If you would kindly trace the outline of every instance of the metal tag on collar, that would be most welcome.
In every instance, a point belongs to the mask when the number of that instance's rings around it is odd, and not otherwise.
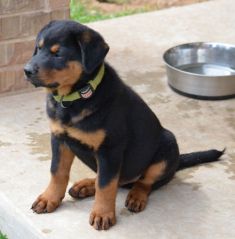
[[[82,99],[86,99],[90,98],[93,94],[94,90],[92,86],[89,84],[86,85],[86,86],[79,90],[79,93]]]
[[[66,108],[67,108],[69,107],[63,104],[63,100],[64,96],[62,96],[60,100],[60,103],[61,107],[65,109]]]

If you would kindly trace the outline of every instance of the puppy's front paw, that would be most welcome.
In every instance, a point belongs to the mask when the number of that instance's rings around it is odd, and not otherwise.
[[[56,210],[60,204],[63,198],[64,197],[59,197],[46,192],[42,194],[36,199],[36,200],[33,204],[31,209],[36,213],[40,214],[41,213],[50,213]]]
[[[90,215],[89,223],[97,230],[107,230],[116,223],[115,211],[104,212],[96,210],[93,210]]]

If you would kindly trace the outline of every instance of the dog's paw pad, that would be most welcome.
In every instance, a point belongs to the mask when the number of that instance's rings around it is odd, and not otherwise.
[[[81,199],[86,197],[93,196],[95,193],[95,180],[93,179],[84,179],[74,184],[69,190],[69,194],[74,198],[76,198]]]
[[[90,215],[89,223],[97,230],[107,230],[116,223],[115,213],[114,212],[102,213],[98,213],[95,211],[93,211]]]
[[[34,212],[38,214],[45,213],[49,213],[55,211],[60,204],[61,202],[61,200],[57,201],[59,200],[48,199],[50,198],[45,197],[42,195],[41,194],[33,204],[31,208]]]
[[[146,206],[147,202],[147,200],[148,196],[146,194],[142,193],[138,193],[130,191],[128,195],[126,200],[125,205],[129,211],[134,212],[139,212],[144,210]]]

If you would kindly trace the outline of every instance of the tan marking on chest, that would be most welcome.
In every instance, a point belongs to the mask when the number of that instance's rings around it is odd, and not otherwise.
[[[86,132],[82,130],[64,125],[62,125],[59,121],[51,120],[50,121],[50,127],[53,134],[57,135],[65,133],[66,133],[71,137],[75,139],[80,141],[82,143],[87,145],[95,150],[97,150],[103,142],[106,136],[106,134],[104,130],[103,129],[99,129],[92,132]]]
[[[50,120],[50,127],[51,131],[53,134],[58,135],[65,133],[65,130],[60,122],[55,120]]]
[[[71,121],[74,125],[75,124],[81,121],[88,116],[92,114],[92,111],[87,109],[83,109],[85,110],[82,110],[80,114],[76,116],[72,117]]]
[[[103,142],[105,138],[106,135],[104,130],[102,129],[97,130],[92,132],[85,132],[79,129],[71,127],[66,127],[66,131],[70,137],[74,138],[80,141],[80,142],[85,144],[93,148],[95,149],[93,150],[97,150]]]

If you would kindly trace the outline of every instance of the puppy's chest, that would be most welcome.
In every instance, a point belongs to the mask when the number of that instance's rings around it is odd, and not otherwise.
[[[98,149],[104,141],[106,134],[104,129],[100,128],[93,129],[93,130],[89,129],[88,117],[93,113],[89,110],[85,109],[80,112],[80,113],[73,116],[69,115],[66,116],[66,121],[61,118],[57,117],[53,119],[54,118],[50,118],[50,124],[51,132],[55,135],[59,136],[61,135],[65,135],[73,139],[77,140],[81,143],[86,145],[95,151],[99,150]],[[82,125],[87,127],[81,127]]]

